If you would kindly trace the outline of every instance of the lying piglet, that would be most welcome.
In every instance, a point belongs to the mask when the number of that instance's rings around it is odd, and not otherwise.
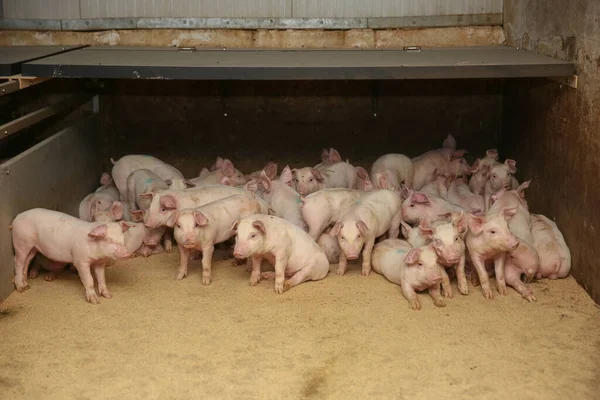
[[[319,237],[317,240],[317,244],[324,250],[328,260],[330,264],[338,263],[339,259],[340,249],[337,239],[329,234],[330,228],[327,228]]]
[[[257,181],[252,181],[246,186],[247,190],[256,191],[261,198],[268,203],[269,207],[273,210],[275,215],[288,221],[306,231],[307,229],[305,222],[302,217],[300,207],[302,203],[300,196],[295,190],[280,180],[271,180],[264,170]],[[291,179],[291,170],[288,168],[283,170],[282,174],[289,174]]]
[[[300,210],[302,216],[308,227],[308,234],[315,240],[318,238],[326,227],[338,221],[345,211],[356,204],[361,196],[366,192],[352,189],[338,189],[324,189],[310,194],[302,198]]]
[[[322,169],[318,169],[309,167],[291,170],[295,177],[295,188],[300,195],[304,196],[319,190],[327,188],[356,188],[357,176],[355,168],[350,164],[346,162],[339,162],[334,164],[323,166]]]
[[[124,204],[118,201],[114,201],[111,205],[108,210],[97,210],[98,203],[93,203],[92,208],[93,222],[115,222],[124,219],[124,215],[125,209]]]
[[[450,184],[445,196],[441,196],[451,203],[459,206],[466,210],[466,211],[476,215],[482,214],[484,210],[484,200],[483,196],[472,193],[464,179],[459,178],[453,180]]]
[[[436,176],[435,180],[427,184],[421,188],[420,192],[425,194],[428,196],[433,196],[442,198],[446,199],[447,193],[450,185],[454,177],[448,174],[444,175],[441,175],[436,172],[437,176]]]
[[[234,187],[223,185],[210,186],[187,189],[183,191],[179,190],[170,190],[157,193],[144,193],[139,197],[147,197],[152,201],[147,211],[143,216],[145,225],[151,228],[156,228],[166,225],[166,222],[173,212],[187,208],[195,208],[232,195],[245,193],[244,189],[239,189]]]
[[[395,239],[387,239],[377,244],[373,251],[372,265],[375,272],[382,275],[391,282],[401,286],[403,295],[408,300],[411,310],[421,310],[421,304],[415,292],[427,289],[437,307],[444,307],[446,304],[440,292],[443,268],[437,263],[437,256],[431,245],[413,249],[406,241]]]
[[[249,285],[255,286],[261,279],[260,267],[263,259],[265,259],[274,266],[274,274],[262,274],[263,277],[268,278],[273,275],[275,280],[275,292],[280,294],[299,284],[308,280],[320,280],[327,276],[329,269],[329,264],[325,252],[306,232],[285,220],[275,216],[261,215],[254,215],[242,219],[233,227],[237,229],[234,253],[235,258],[252,258],[252,272]]]
[[[115,201],[119,201],[120,198],[119,193],[114,186],[101,186],[94,192],[89,194],[80,202],[79,211],[79,218],[86,221],[90,222],[94,221],[95,212],[108,210]]]
[[[99,294],[107,298],[112,297],[107,288],[105,278],[105,266],[108,260],[126,259],[130,255],[124,244],[124,234],[131,226],[125,222],[113,223],[91,223],[57,211],[36,208],[18,214],[12,222],[12,231],[13,245],[15,249],[15,272],[14,281],[16,289],[19,293],[29,288],[26,278],[29,264],[38,251],[49,259],[57,262],[72,263],[75,267],[85,288],[87,301],[94,304],[99,303],[91,271],[93,269],[97,278]]]
[[[533,238],[533,243],[540,257],[540,268],[536,276],[537,279],[546,278],[554,279],[561,278],[565,278],[569,273],[571,266],[571,254],[562,234],[555,223],[546,217],[540,214],[531,214],[531,222],[532,224],[531,231]]]
[[[412,159],[414,174],[413,173],[412,190],[419,190],[428,183],[434,180],[438,174],[448,174],[456,176],[469,175],[471,169],[463,156],[468,152],[465,150],[456,150],[455,147],[442,147],[444,148],[429,151],[419,156]],[[447,146],[450,141],[451,134],[444,142]],[[451,142],[455,144],[453,137]]]
[[[245,184],[246,181],[242,173],[234,167],[233,163],[229,159],[225,159],[219,169],[208,173],[201,174],[199,177],[188,180],[196,186],[205,186],[219,184],[230,186],[236,186]]]
[[[412,160],[408,157],[402,154],[387,154],[378,158],[373,164],[371,170],[371,181],[376,189],[382,189],[379,183],[381,177],[385,177],[386,184],[395,189],[399,189],[401,184],[404,184],[408,187],[412,187],[413,176],[414,172]]]
[[[507,252],[516,249],[519,245],[519,241],[511,232],[507,223],[517,212],[517,207],[508,207],[500,210],[496,213],[489,213],[484,216],[475,216],[471,215],[469,219],[469,230],[466,236],[466,243],[470,258],[478,274],[484,296],[488,299],[494,298],[489,282],[489,277],[486,271],[485,264],[486,260],[494,260],[495,271],[504,270],[504,264]],[[498,284],[499,291],[502,291],[501,286],[504,282]]]
[[[516,165],[516,161],[507,158],[504,163],[500,163],[496,162],[490,169],[490,178],[486,183],[484,189],[484,211],[487,212],[491,206],[491,196],[502,189],[515,189],[518,187],[518,183],[512,175],[517,172]]]
[[[390,238],[398,238],[401,219],[401,211],[402,201],[400,196],[392,190],[382,189],[363,194],[359,201],[342,214],[329,233],[337,237],[341,250],[337,275],[343,275],[347,268],[347,260],[357,260],[362,250],[362,276],[369,275],[371,268],[371,254],[376,238],[388,232]]]
[[[431,223],[444,219],[443,215],[453,212],[464,212],[465,210],[459,206],[450,203],[442,198],[434,196],[429,196],[423,193],[404,190],[402,194],[405,199],[402,205],[402,219],[406,222],[412,224],[418,224],[422,218],[428,217]]]
[[[150,201],[146,198],[140,198],[139,196],[144,193],[156,193],[160,191],[169,189],[169,185],[155,173],[148,169],[140,169],[132,172],[127,179],[127,192],[126,197],[130,210],[146,210],[150,205]]]
[[[268,208],[263,207],[263,203],[259,202],[254,195],[247,193],[230,196],[193,209],[184,209],[172,213],[167,222],[167,226],[174,227],[174,235],[179,247],[180,257],[180,264],[177,279],[181,281],[187,274],[191,249],[202,250],[202,284],[207,285],[211,284],[212,275],[211,268],[214,245],[226,241],[236,233],[230,228],[236,221],[249,215],[268,213]]]
[[[486,183],[489,179],[490,175],[490,170],[496,163],[499,157],[497,149],[490,149],[486,151],[486,156],[481,159],[477,159],[471,168],[471,173],[472,175],[469,181],[469,188],[474,194],[483,195]]]

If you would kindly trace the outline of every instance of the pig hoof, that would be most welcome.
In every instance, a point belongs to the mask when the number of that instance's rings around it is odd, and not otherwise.
[[[459,286],[459,292],[463,295],[468,295],[468,287],[460,285]]]
[[[531,294],[526,294],[522,296],[531,303],[532,302],[537,302],[537,300],[533,293],[529,293]]]
[[[438,307],[444,307],[446,306],[446,302],[442,299],[434,299],[434,305]]]
[[[449,298],[453,298],[453,293],[451,289],[446,289],[448,290],[443,290],[443,293],[444,297]]]
[[[38,277],[39,273],[39,270],[35,269],[31,269],[33,270],[30,270],[28,275],[30,279],[34,279]]]
[[[164,248],[167,253],[171,253],[173,250],[172,242],[168,241],[164,243]]]
[[[498,289],[499,294],[503,295],[507,295],[507,290],[506,286],[499,286]]]
[[[485,289],[483,289],[483,293],[485,298],[489,300],[495,299],[494,298],[494,296],[492,290],[489,288]]]
[[[262,272],[260,275],[261,278],[263,279],[270,280],[274,280],[275,278],[275,273],[273,272]]]
[[[187,271],[183,272],[179,272],[176,278],[176,280],[181,280],[185,278],[187,274]]]
[[[91,293],[86,293],[86,297],[88,302],[92,304],[99,304],[100,302],[98,297],[96,293],[94,292],[89,292]]]
[[[50,282],[56,279],[56,275],[52,273],[49,273],[44,277],[45,281]]]
[[[345,274],[345,269],[339,268],[338,269],[336,273],[337,275],[341,275],[340,276]]]
[[[103,289],[101,290],[100,291],[100,295],[105,298],[110,299],[113,297],[107,289]]]
[[[211,277],[203,277],[202,280],[202,284],[205,285],[210,285],[211,281]]]
[[[364,276],[369,276],[370,272],[370,268],[368,269],[363,268],[361,272],[361,275]]]
[[[284,286],[282,282],[281,284],[276,283],[275,286],[275,292],[278,294],[283,294],[284,290]]]
[[[418,299],[414,299],[416,300],[410,300],[409,303],[411,309],[414,310],[419,310],[421,309],[421,305]]]
[[[17,291],[17,292],[21,293],[25,291],[26,290],[30,289],[30,288],[27,282],[23,282],[23,284],[16,284],[15,287]]]
[[[252,278],[252,276],[249,282],[250,286],[256,286],[260,281],[260,277],[256,278]]]

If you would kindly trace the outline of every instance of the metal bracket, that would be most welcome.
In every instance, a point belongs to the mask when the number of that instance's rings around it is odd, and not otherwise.
[[[572,88],[577,89],[578,87],[578,75],[570,75],[572,76],[558,77],[548,77],[546,78],[550,80],[559,83],[559,84],[568,86]]]

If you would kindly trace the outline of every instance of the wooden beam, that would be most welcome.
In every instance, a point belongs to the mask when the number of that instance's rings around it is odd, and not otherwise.
[[[67,109],[78,106],[90,100],[91,96],[87,94],[83,95],[72,96],[62,101],[40,109],[0,126],[0,140],[35,124],[49,117]]]
[[[0,77],[0,79],[6,79],[9,81],[0,85],[0,96],[8,94],[18,90],[21,90],[52,79],[48,77],[44,77],[22,76],[21,74]]]
[[[0,84],[0,95],[5,95],[11,93],[20,89],[19,81],[15,81],[9,80],[10,81]]]
[[[560,77],[548,77],[549,80],[556,82],[560,84],[568,86],[572,88],[577,89],[578,87],[578,75],[570,75],[572,76]]]

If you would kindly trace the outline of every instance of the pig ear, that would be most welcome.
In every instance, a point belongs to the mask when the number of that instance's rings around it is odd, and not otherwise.
[[[406,238],[408,238],[409,234],[413,228],[410,225],[403,221],[401,221],[402,231],[403,236]]]
[[[446,138],[443,143],[443,148],[445,148],[456,149],[456,141],[454,137],[450,134],[446,137]]]
[[[281,172],[280,179],[280,180],[290,187],[292,186],[293,175],[292,171],[288,165],[287,164]]]
[[[368,178],[364,180],[364,182],[363,191],[368,192],[373,190],[374,189],[371,181],[370,178]]]
[[[494,203],[496,201],[507,193],[506,189],[503,188],[501,189],[495,193],[491,195],[491,199]]]
[[[430,205],[431,205],[430,201],[427,195],[421,192],[416,192],[412,193],[412,200],[417,203],[429,206]]]
[[[188,180],[184,180],[184,184],[186,187],[187,188],[191,188],[196,186],[196,185]]]
[[[106,224],[101,224],[92,229],[88,234],[89,237],[93,239],[102,239],[106,237],[108,230],[108,228]]]
[[[214,170],[222,169],[221,168],[224,162],[224,159],[221,157],[219,155],[216,159],[214,166]]]
[[[448,221],[452,221],[453,219],[453,213],[451,212],[447,212],[449,213],[442,214],[438,214],[438,216],[443,218]]]
[[[377,179],[378,179],[378,184],[381,189],[389,189],[388,184],[387,178],[385,176],[381,175],[379,175]]]
[[[470,171],[472,174],[476,173],[480,170],[481,166],[481,161],[479,158],[475,160],[475,161],[471,167]]]
[[[498,160],[499,156],[497,149],[488,149],[486,152],[486,156],[495,159],[493,160]]]
[[[101,186],[108,187],[108,186],[112,186],[114,183],[113,179],[112,178],[108,173],[104,172],[101,176],[100,182]]]
[[[231,186],[232,181],[231,180],[229,177],[225,176],[221,178],[220,182],[222,185]]]
[[[122,203],[118,201],[114,201],[111,206],[109,212],[112,217],[116,220],[119,220],[123,218],[124,210],[123,204]]]
[[[343,223],[339,222],[336,222],[329,232],[330,235],[335,237],[336,236],[338,235],[343,227]]]
[[[515,206],[511,207],[504,207],[501,212],[502,215],[504,216],[505,220],[509,220],[516,214],[518,207],[519,206]]]
[[[92,219],[93,220],[98,210],[99,200],[94,200],[90,202],[89,206],[89,210],[88,214],[91,220]]]
[[[419,230],[422,236],[428,239],[430,239],[436,232],[436,231],[435,227],[431,226],[429,220],[426,216],[425,218],[421,219],[419,226]]]
[[[274,180],[277,174],[277,170],[278,166],[277,163],[271,162],[269,162],[265,167],[263,170],[265,171],[267,177],[272,180],[273,178]]]
[[[364,168],[360,166],[356,166],[355,169],[357,175],[360,179],[365,180],[365,181],[369,179],[368,173],[365,168]]]
[[[124,221],[119,221],[120,224],[122,229],[122,232],[125,232],[132,227],[134,226]]]
[[[228,177],[232,177],[234,174],[234,169],[235,169],[233,164],[229,159],[225,159],[222,164],[220,168],[224,176]]]
[[[413,191],[403,184],[401,184],[400,191],[401,197],[405,199],[409,198],[413,193]]]
[[[264,170],[262,170],[259,179],[260,184],[264,187],[264,188],[267,193],[270,193],[272,188],[272,183],[270,179],[267,176]]]
[[[467,216],[464,212],[460,212],[457,217],[453,217],[452,225],[453,225],[461,237],[465,234],[468,228],[467,225]]]
[[[175,197],[171,195],[165,195],[160,197],[160,205],[165,208],[170,209],[176,209],[177,207],[177,201]]]
[[[266,232],[266,228],[263,222],[259,220],[257,220],[252,222],[252,226],[262,233],[263,234],[267,233]]]
[[[165,224],[169,227],[173,227],[179,218],[179,211],[175,211],[170,215]]]
[[[245,190],[253,193],[257,191],[258,189],[258,181],[255,179],[248,181],[244,186],[244,188]]]
[[[319,181],[323,181],[324,179],[324,178],[321,172],[318,170],[314,168],[310,168],[310,170],[314,177]]]
[[[511,159],[506,159],[504,163],[506,165],[509,167],[509,171],[512,173],[516,173],[517,172],[516,165],[516,161]]]
[[[144,200],[152,200],[155,195],[155,193],[153,192],[147,192],[138,195],[139,199]]]
[[[369,234],[369,229],[365,223],[364,221],[360,220],[356,222],[356,226],[363,235],[366,236]]]
[[[528,188],[530,186],[531,180],[524,182],[517,188],[517,192],[521,198],[525,198],[524,190]]]
[[[329,150],[329,154],[328,159],[331,164],[340,163],[342,160],[340,153],[335,149],[331,148]]]
[[[321,152],[321,161],[324,162],[328,162],[329,160],[329,149],[325,148],[323,148]]]
[[[202,178],[210,174],[210,171],[205,166],[200,172],[198,176],[200,178]]]
[[[440,239],[436,239],[432,241],[430,245],[433,250],[439,255],[440,250],[443,248],[443,243]]]
[[[404,262],[408,265],[412,265],[418,262],[420,255],[421,250],[419,248],[415,248],[408,252],[404,259]]]
[[[131,210],[130,212],[131,220],[134,222],[142,222],[143,220],[143,211],[141,210]]]
[[[203,226],[207,225],[209,221],[207,217],[201,212],[199,211],[194,211],[193,213],[194,219],[197,225],[202,226]]]
[[[235,221],[229,229],[230,233],[231,232],[237,233],[237,228],[239,224],[239,220],[237,221]]]
[[[483,225],[485,222],[485,218],[480,216],[477,216],[471,215],[470,214],[468,223],[469,229],[474,235],[480,235],[483,229]]]
[[[462,158],[468,152],[465,150],[456,150],[452,153],[451,157],[451,161]]]

